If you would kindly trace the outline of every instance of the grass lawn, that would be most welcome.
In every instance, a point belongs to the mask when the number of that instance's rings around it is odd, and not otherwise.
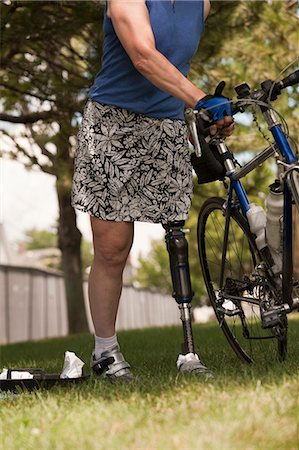
[[[197,377],[177,374],[175,363],[182,339],[180,327],[159,328],[124,332],[119,333],[119,339],[124,353],[138,377],[138,382],[133,386],[115,385],[92,377],[83,384],[65,388],[54,387],[50,390],[20,393],[15,397],[1,398],[2,448],[8,450],[35,449],[44,450],[77,449],[81,450],[106,449],[181,449],[247,449],[273,450],[278,449],[298,450],[299,346],[299,319],[290,319],[289,353],[286,361],[280,364],[266,348],[252,365],[246,365],[235,357],[216,325],[211,324],[194,327],[194,334],[201,358],[215,373],[215,379],[207,382]],[[38,342],[3,346],[1,352],[1,366],[32,367],[45,367],[49,373],[61,371],[65,350],[73,351],[86,362],[86,372],[89,372],[89,361],[94,339],[89,334]]]

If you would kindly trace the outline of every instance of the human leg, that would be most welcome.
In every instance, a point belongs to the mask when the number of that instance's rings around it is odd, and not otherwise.
[[[122,276],[126,261],[132,245],[133,240],[134,226],[133,222],[113,222],[100,220],[91,216],[91,223],[93,235],[94,253],[94,258],[89,278],[89,283],[88,287],[90,307],[96,335],[105,338],[113,336],[115,332],[115,323],[122,287]]]
[[[134,224],[131,222],[114,222],[101,220],[91,217],[91,223],[93,235],[94,253],[94,258],[89,278],[89,283],[88,287],[90,307],[95,330],[95,350],[92,357],[92,366],[95,372],[99,374],[103,373],[107,376],[114,375],[117,368],[117,376],[128,376],[128,370],[130,366],[125,361],[119,349],[115,333],[115,325],[120,297],[122,288],[122,276],[126,261],[133,242]]]

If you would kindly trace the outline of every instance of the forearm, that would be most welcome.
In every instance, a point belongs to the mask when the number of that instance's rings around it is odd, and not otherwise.
[[[189,107],[194,107],[198,101],[206,95],[204,92],[197,87],[190,81],[173,65],[158,51],[154,49],[150,49],[145,55],[140,55],[140,57],[133,62],[136,69],[146,78],[157,87],[163,91],[165,91],[181,100]]]

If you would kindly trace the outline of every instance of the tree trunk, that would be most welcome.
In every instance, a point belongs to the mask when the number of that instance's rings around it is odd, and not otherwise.
[[[56,147],[57,145],[56,166],[57,179],[56,184],[59,206],[58,244],[62,254],[62,267],[64,275],[67,303],[69,328],[69,333],[78,333],[88,331],[88,325],[85,308],[83,288],[83,281],[81,255],[81,242],[82,236],[76,225],[76,215],[74,210],[71,205],[71,187],[73,171],[73,159],[69,154],[70,144],[69,144],[71,113],[68,121],[60,120],[60,131],[57,136]]]
[[[62,255],[62,267],[64,276],[67,304],[69,329],[69,333],[78,333],[88,331],[88,325],[86,315],[84,299],[82,270],[81,257],[81,234],[76,225],[76,215],[70,203],[70,192],[62,189],[57,182],[57,189],[59,205],[59,224],[58,231],[59,245]]]

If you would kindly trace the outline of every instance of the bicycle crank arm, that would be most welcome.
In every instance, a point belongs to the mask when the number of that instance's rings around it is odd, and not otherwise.
[[[239,309],[231,310],[225,308],[219,307],[217,307],[217,311],[221,312],[220,313],[228,316],[231,317],[238,315],[239,315],[243,312]]]
[[[248,303],[256,305],[260,305],[260,300],[252,297],[246,297],[238,296],[227,294],[225,292],[224,300],[235,301]]]

